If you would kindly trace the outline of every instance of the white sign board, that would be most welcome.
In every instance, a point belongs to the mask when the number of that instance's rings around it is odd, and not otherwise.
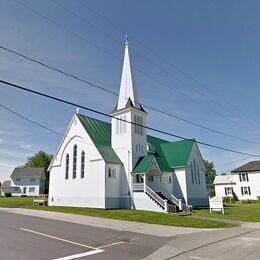
[[[221,211],[222,213],[223,214],[224,214],[224,210],[222,198],[220,197],[215,197],[217,196],[210,198],[209,197],[210,213],[212,213],[212,211]]]

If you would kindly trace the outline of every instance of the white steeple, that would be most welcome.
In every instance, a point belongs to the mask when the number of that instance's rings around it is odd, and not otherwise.
[[[126,34],[125,49],[123,67],[121,79],[120,90],[117,107],[117,110],[125,108],[129,98],[130,98],[132,102],[134,107],[140,109],[139,101],[137,95],[135,88],[134,80],[129,56],[128,45],[128,38]]]

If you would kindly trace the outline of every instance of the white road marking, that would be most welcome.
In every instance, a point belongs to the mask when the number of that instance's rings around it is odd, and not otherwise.
[[[35,234],[46,237],[61,241],[72,244],[87,248],[97,250],[99,250],[99,248],[91,247],[93,246],[86,245],[79,243],[68,240],[53,236],[46,234],[31,230],[22,228],[20,228],[20,230]]]
[[[94,250],[86,252],[73,255],[69,256],[67,256],[59,258],[53,259],[54,260],[68,260],[77,259],[82,257],[96,254],[104,252],[104,250],[99,249],[95,249],[97,250]]]
[[[100,248],[104,248],[116,245],[126,243],[124,241],[121,241],[117,242],[110,244],[98,247]]]

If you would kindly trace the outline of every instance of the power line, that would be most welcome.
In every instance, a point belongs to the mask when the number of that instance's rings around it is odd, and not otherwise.
[[[38,15],[49,22],[52,23],[66,32],[69,33],[96,48],[104,53],[121,62],[120,58],[103,49],[90,41],[86,38],[79,34],[69,29],[52,19],[42,14],[36,10],[21,2],[17,0],[13,0],[17,3],[21,5],[27,9]],[[187,98],[191,100],[198,105],[211,112],[214,113],[223,118],[223,114],[220,113],[204,105],[188,95],[185,94],[177,89],[174,90],[174,91]],[[155,78],[149,75],[143,71],[139,69],[135,69],[140,72],[147,77],[156,82],[163,85],[173,91],[172,87],[167,84],[163,82],[160,82]],[[183,81],[179,80],[177,81],[181,82],[183,85]],[[236,123],[232,118],[228,120],[230,120],[234,121]]]
[[[61,29],[66,32],[82,40],[90,45],[95,48],[108,55],[121,62],[121,60],[119,57],[115,56],[111,53],[103,49],[94,43],[90,41],[86,38],[79,34],[67,28],[61,24],[52,19],[45,15],[41,13],[27,5],[17,0],[12,0],[14,1],[18,4],[21,5],[27,9],[53,24],[54,24]]]
[[[71,139],[71,137],[65,134],[63,134],[54,130],[27,117],[5,106],[1,104],[0,103],[0,108],[1,108],[8,111],[9,112],[23,119],[28,122],[37,126],[43,129],[55,134],[66,138]],[[215,168],[220,168],[227,165],[233,164],[235,163],[244,161],[256,157],[247,157],[247,158],[234,161],[219,165],[215,166]],[[81,140],[79,140],[77,141],[91,146],[95,146],[94,145]]]
[[[235,163],[245,161],[253,158],[255,157],[246,157],[248,158],[241,159],[226,163],[215,166],[216,167],[220,168],[227,165],[234,164]]]
[[[0,108],[1,108],[21,118],[28,122],[37,126],[44,129],[49,131],[50,132],[63,137],[71,139],[71,137],[69,136],[56,131],[37,122],[17,112],[1,104],[0,103]],[[78,141],[86,144],[91,146],[95,146],[94,145],[81,140],[78,140]]]
[[[242,110],[231,103],[227,101],[222,97],[220,96],[214,91],[188,73],[171,62],[157,53],[155,51],[148,47],[143,43],[131,34],[129,32],[129,36],[140,45],[150,52],[151,53],[156,57],[163,61],[172,67],[173,69],[182,74],[203,88],[208,90],[210,92],[216,97],[223,102],[224,105],[229,108],[229,106],[230,106],[237,111],[239,111],[239,117],[242,113],[243,114],[245,119],[250,119],[250,121],[256,124],[257,123],[254,118],[253,118]],[[100,17],[121,33],[125,33],[123,29],[95,10],[91,8],[84,2],[80,0],[78,2],[87,9],[91,12]],[[194,91],[194,88],[182,80],[180,80],[174,76],[176,80],[181,82],[188,87],[193,89]],[[158,65],[154,63],[150,63],[152,64],[157,67],[158,67]],[[164,70],[166,74],[170,73],[168,72]],[[235,113],[229,110],[233,115]],[[140,54],[137,55],[141,55],[144,59],[144,56]],[[202,94],[201,91],[200,94]]]
[[[191,139],[178,135],[161,130],[151,127],[141,125],[124,119],[118,118],[114,116],[108,114],[88,107],[77,104],[73,102],[69,101],[56,97],[37,91],[29,89],[13,83],[2,80],[0,80],[0,84],[1,83],[10,87],[18,89],[38,95],[50,99],[54,100],[58,102],[62,103],[76,107],[78,107],[97,114],[110,118],[114,118],[114,119],[134,125],[139,126],[144,128],[155,132],[173,137],[180,139],[189,141],[193,141],[193,139]],[[260,155],[251,154],[219,146],[200,141],[195,141],[196,143],[209,147],[234,153],[253,157],[257,157],[260,158]]]
[[[113,95],[119,97],[120,95],[106,88],[88,81],[70,73],[64,71],[55,67],[49,65],[40,61],[15,51],[0,45],[0,49],[4,50],[8,52],[16,55],[30,61],[40,65],[44,67],[55,71],[59,73],[72,78],[88,85],[92,87],[108,93]],[[137,102],[138,104],[143,106],[144,107],[152,110],[162,114],[178,120],[192,125],[200,128],[206,130],[210,131],[214,133],[229,137],[238,140],[250,143],[256,144],[260,144],[259,142],[254,141],[239,137],[230,134],[204,126],[200,124],[187,120],[176,115],[171,114],[167,112],[152,107],[152,106]]]

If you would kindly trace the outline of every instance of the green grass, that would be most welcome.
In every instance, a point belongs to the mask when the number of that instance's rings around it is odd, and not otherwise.
[[[217,221],[205,220],[193,218],[189,216],[178,216],[169,214],[153,212],[146,211],[132,210],[115,210],[93,209],[87,208],[65,207],[32,206],[32,198],[27,197],[19,198],[12,197],[10,198],[0,197],[0,207],[21,207],[30,209],[50,211],[68,213],[97,217],[121,220],[141,222],[145,223],[154,224],[158,224],[172,226],[188,227],[199,228],[224,228],[233,227],[237,225]]]
[[[260,203],[245,203],[238,202],[234,203],[228,203],[224,205],[225,214],[223,214],[216,212],[209,213],[209,209],[203,208],[194,209],[192,214],[199,216],[204,216],[224,219],[228,219],[238,221],[259,222],[260,220]]]
[[[20,207],[32,205],[33,198],[31,197],[0,197],[0,207]]]
[[[157,224],[171,226],[177,226],[199,228],[222,228],[233,227],[237,225],[227,223],[220,222],[218,221],[214,221],[204,220],[192,218],[188,216],[178,216],[169,214],[153,212],[146,211],[132,210],[126,210],[122,209],[116,210],[92,209],[88,208],[64,207],[47,207],[27,206],[26,208],[43,210],[59,212],[76,214],[88,216],[121,220],[141,222],[146,223],[153,224]]]

